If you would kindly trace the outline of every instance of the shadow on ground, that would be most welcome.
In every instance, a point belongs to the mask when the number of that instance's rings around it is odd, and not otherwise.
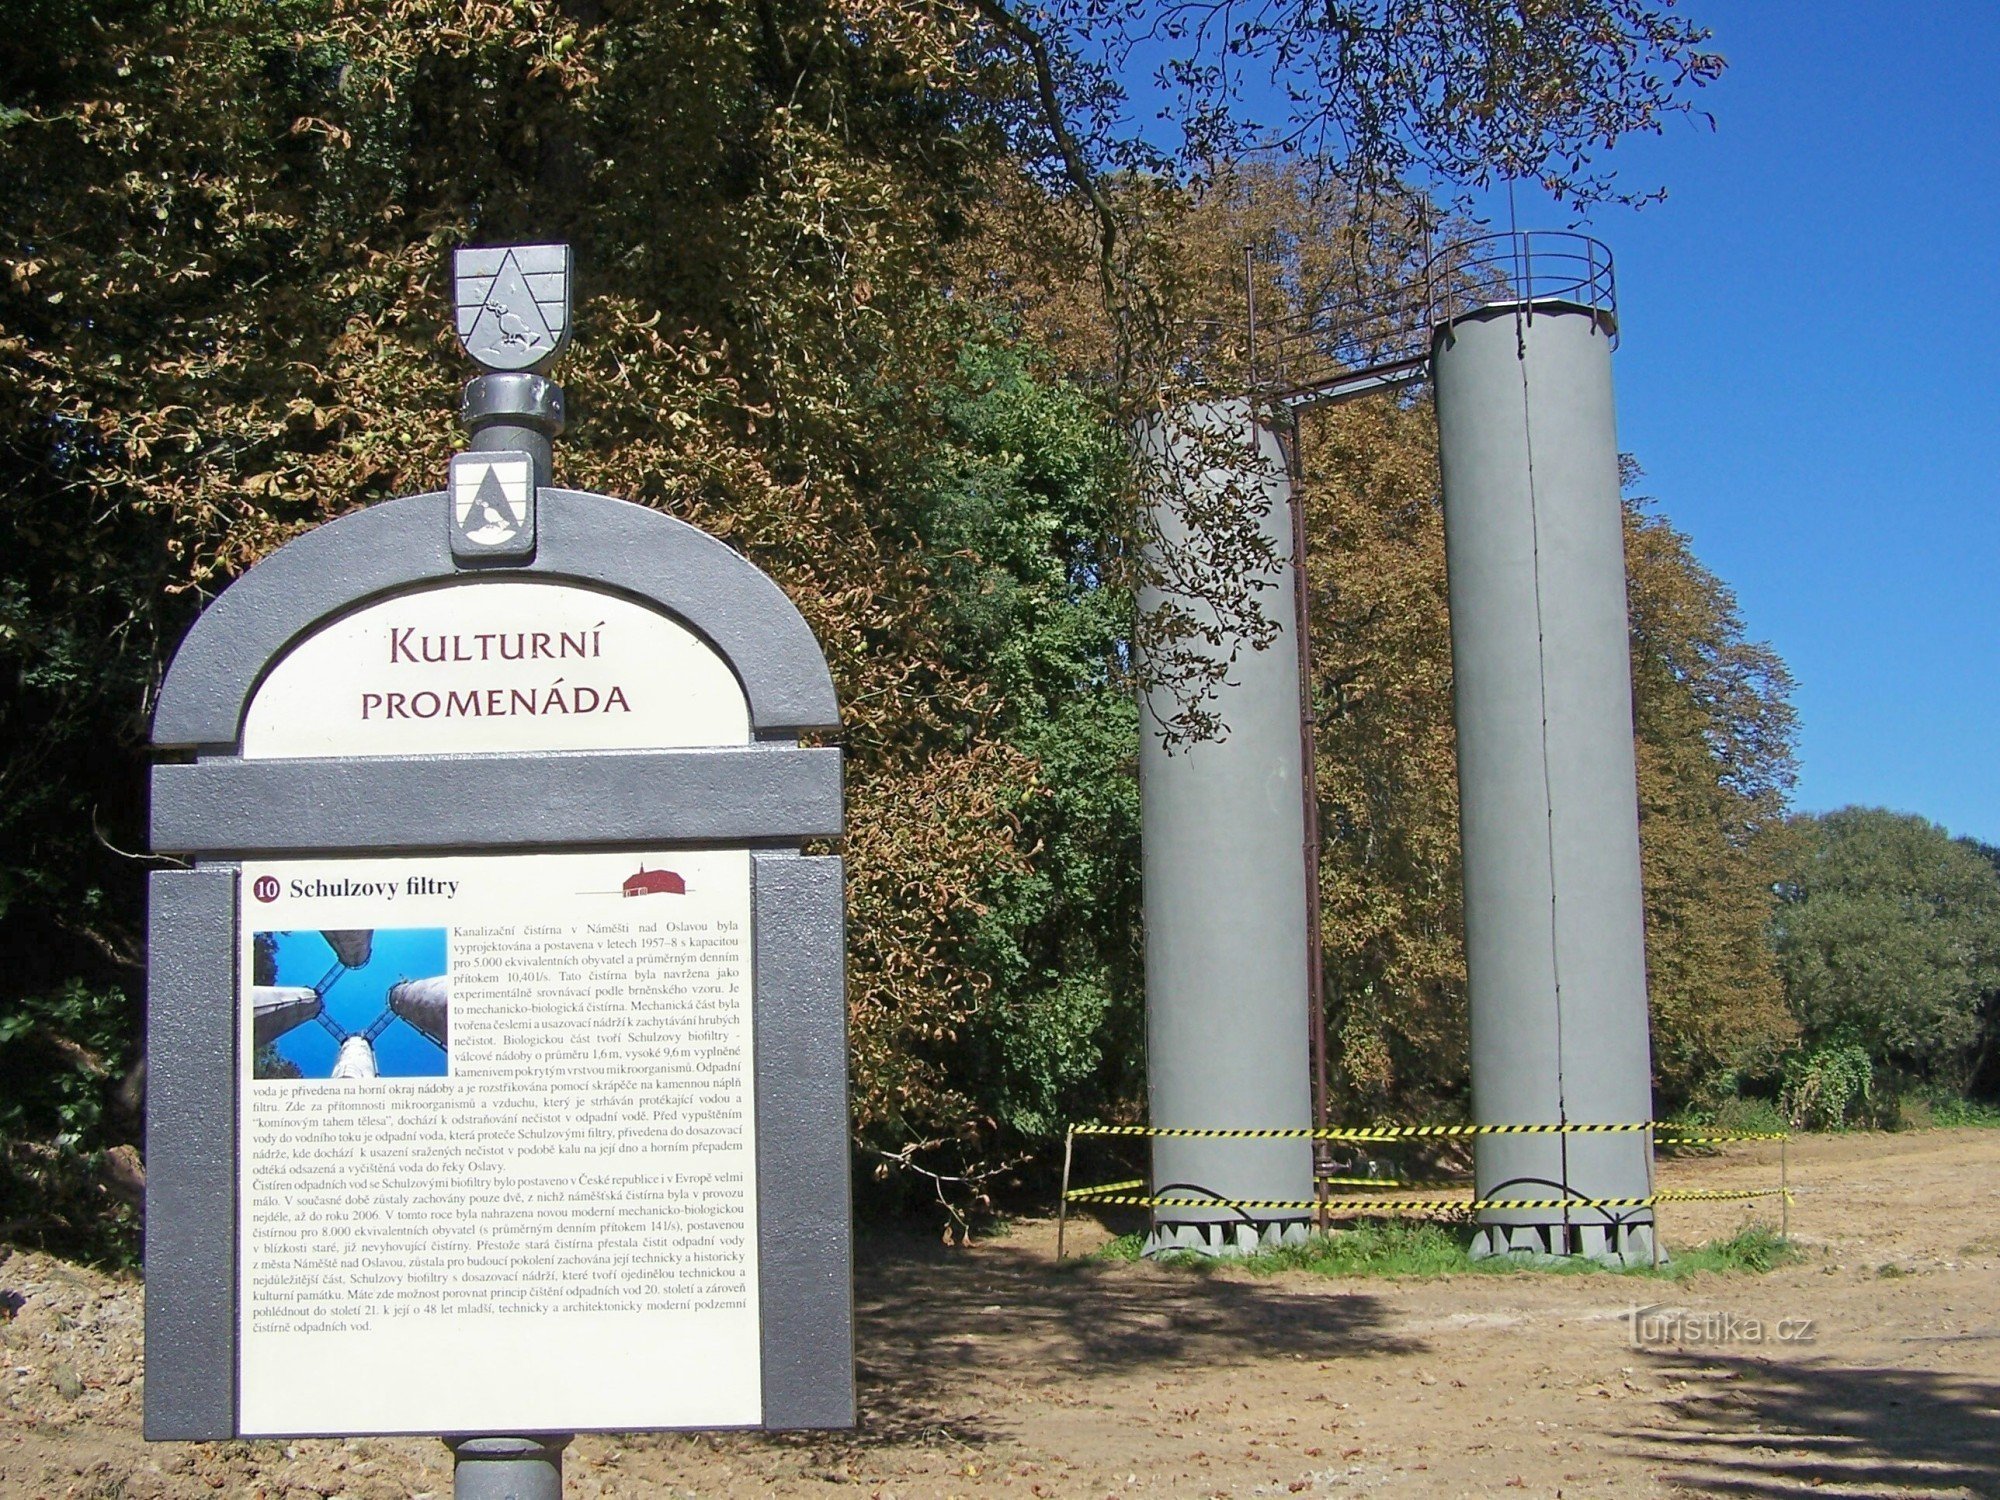
[[[1143,1264],[1072,1261],[1059,1267],[1035,1252],[986,1244],[967,1251],[872,1236],[857,1245],[857,1354],[864,1433],[872,1441],[893,1442],[935,1430],[945,1421],[963,1442],[992,1436],[968,1410],[968,1385],[981,1373],[1002,1373],[1023,1386],[1070,1384],[1198,1364],[1212,1367],[1292,1355],[1321,1362],[1363,1354],[1419,1351],[1422,1343],[1388,1333],[1381,1300],[1367,1293],[1295,1289],[1268,1279],[1247,1281]]]
[[[1663,1353],[1652,1356],[1658,1375],[1687,1380],[1692,1388],[1675,1423],[1636,1434],[1639,1455],[1661,1467],[1661,1477],[1704,1494],[1752,1497],[1795,1496],[1808,1487],[1835,1486],[1843,1497],[1958,1495],[2000,1496],[2000,1383],[1955,1373],[1841,1365],[1802,1359],[1784,1361]]]

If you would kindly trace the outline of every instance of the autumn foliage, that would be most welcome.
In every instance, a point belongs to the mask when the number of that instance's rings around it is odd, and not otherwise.
[[[1133,506],[1123,433],[1163,386],[1241,381],[1240,245],[1256,244],[1266,306],[1301,308],[1336,274],[1356,290],[1391,287],[1446,222],[1400,174],[1477,164],[1503,121],[1538,173],[1673,108],[1679,82],[1713,74],[1697,31],[1631,0],[1564,0],[1523,34],[1510,7],[1466,6],[1435,91],[1403,95],[1431,8],[1386,0],[1366,98],[1336,98],[1368,170],[1307,174],[1121,149],[1098,33],[1133,18],[1119,7],[1055,6],[1039,34],[1003,3],[645,3],[641,0],[31,0],[34,25],[0,47],[0,443],[11,493],[0,517],[0,936],[9,960],[0,988],[0,1234],[100,1247],[121,1242],[138,1133],[144,742],[152,691],[195,611],[246,567],[307,528],[382,498],[436,487],[460,438],[451,415],[466,368],[447,325],[447,252],[461,242],[568,239],[580,270],[561,481],[664,509],[718,535],[778,579],[824,643],[844,710],[855,1150],[867,1178],[965,1212],[1028,1170],[1070,1117],[1144,1114],[1131,597]],[[1458,1107],[1465,1076],[1449,652],[1431,415],[1419,392],[1317,417],[1304,433],[1326,855],[1321,874],[1339,1109],[1414,1118]],[[1782,667],[1745,642],[1727,594],[1658,517],[1635,511],[1630,527],[1644,824],[1663,1099],[1687,1098],[1788,1035],[1759,933],[1771,899],[1766,837],[1783,799],[1790,735]],[[1569,50],[1563,80],[1530,79],[1533,44]]]

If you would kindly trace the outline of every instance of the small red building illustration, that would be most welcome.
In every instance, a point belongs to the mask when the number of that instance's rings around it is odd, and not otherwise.
[[[683,877],[669,870],[649,871],[642,866],[639,871],[625,880],[622,887],[623,895],[628,898],[653,894],[685,894],[686,888]]]

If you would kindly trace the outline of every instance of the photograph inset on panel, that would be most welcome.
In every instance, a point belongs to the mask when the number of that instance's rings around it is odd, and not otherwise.
[[[335,1080],[362,1083],[378,1078],[439,1077],[448,1075],[449,944],[447,928],[258,931],[253,935],[251,1004],[254,1053],[251,1076],[258,1080]]]

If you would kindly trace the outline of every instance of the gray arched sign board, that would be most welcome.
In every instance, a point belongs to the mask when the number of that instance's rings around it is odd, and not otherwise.
[[[853,1415],[842,866],[801,846],[841,832],[840,752],[797,743],[838,723],[833,686],[811,631],[770,579],[717,540],[652,510],[596,495],[541,487],[522,509],[496,469],[490,515],[430,493],[358,511],[301,537],[248,572],[203,613],[171,666],[154,717],[153,846],[193,863],[151,877],[146,1434],[155,1438],[852,1425]],[[510,546],[473,552],[485,523]]]

